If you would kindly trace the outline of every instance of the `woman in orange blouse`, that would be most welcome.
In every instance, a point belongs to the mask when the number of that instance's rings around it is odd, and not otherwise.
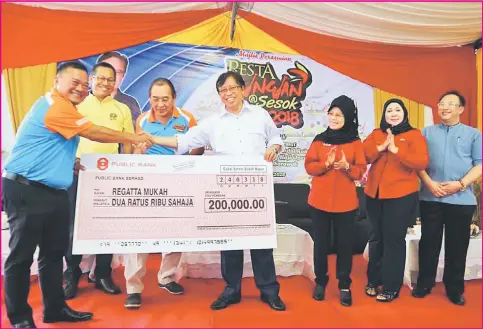
[[[337,255],[336,276],[339,281],[340,297],[341,304],[349,307],[352,303],[350,287],[351,283],[350,275],[352,267],[352,237],[358,200],[354,181],[361,179],[367,168],[365,158],[363,146],[358,134],[358,116],[357,109],[353,100],[344,95],[333,100],[328,111],[329,125],[328,129],[315,137],[306,155],[305,166],[307,173],[313,177],[308,201],[314,228],[314,260],[316,279],[316,286],[313,294],[313,298],[320,301],[325,299],[325,288],[329,278],[327,274],[328,270],[327,259],[330,241],[330,228],[332,224],[337,245]]]
[[[377,296],[377,301],[390,302],[398,296],[403,280],[406,252],[405,238],[408,226],[414,221],[418,199],[419,181],[416,173],[426,168],[428,164],[428,153],[426,140],[419,130],[410,126],[408,119],[408,112],[403,102],[398,99],[390,99],[385,104],[379,130],[375,129],[364,142],[367,162],[372,164],[369,173],[365,190],[367,212],[371,227],[369,242],[369,262],[367,271],[368,283],[365,290],[368,296]],[[384,286],[382,292],[378,294],[378,285]]]

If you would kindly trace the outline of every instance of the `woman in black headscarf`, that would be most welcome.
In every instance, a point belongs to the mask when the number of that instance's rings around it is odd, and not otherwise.
[[[371,163],[365,190],[366,198],[366,208],[371,227],[369,242],[369,262],[367,272],[368,283],[365,290],[366,294],[370,296],[377,296],[377,301],[389,302],[398,297],[403,280],[406,254],[405,238],[408,227],[414,220],[418,199],[419,182],[417,172],[426,168],[429,160],[426,140],[419,130],[412,127],[409,123],[408,112],[403,102],[399,99],[393,98],[385,103],[379,129],[375,129],[364,142],[364,146],[367,163]],[[380,284],[384,287],[380,294],[378,290]]]
[[[352,266],[352,236],[354,228],[356,211],[358,204],[355,181],[361,179],[367,168],[365,158],[363,146],[358,133],[358,113],[354,101],[344,95],[333,100],[328,111],[329,123],[327,130],[315,137],[306,155],[305,166],[307,173],[313,177],[308,201],[314,229],[314,263],[316,278],[316,286],[312,297],[319,301],[325,299],[325,288],[329,278],[328,274],[327,256],[330,246],[330,227],[334,226],[334,235],[337,247],[337,257],[336,274],[339,281],[340,297],[340,303],[345,306],[349,306],[353,303],[350,289],[351,281],[350,275]]]

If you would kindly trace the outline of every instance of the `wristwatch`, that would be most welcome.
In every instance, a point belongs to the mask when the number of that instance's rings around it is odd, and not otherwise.
[[[467,189],[467,185],[464,183],[462,179],[460,179],[459,182],[461,185],[461,187],[460,191],[465,191]]]

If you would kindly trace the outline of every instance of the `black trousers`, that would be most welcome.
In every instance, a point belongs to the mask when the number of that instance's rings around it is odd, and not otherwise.
[[[5,275],[4,279],[6,307],[9,320],[13,324],[27,320],[32,322],[32,310],[27,301],[30,287],[30,270],[33,260],[33,256],[37,246],[39,246],[39,280],[43,298],[44,314],[52,314],[60,311],[65,305],[62,281],[63,257],[68,247],[68,237],[69,225],[67,218],[69,211],[69,205],[66,191],[27,185],[22,184],[6,178],[2,178],[2,195],[4,206],[8,219],[10,234],[9,246],[10,252],[5,264]]]
[[[419,268],[418,287],[427,288],[432,288],[435,283],[438,261],[442,243],[443,231],[444,226],[445,242],[445,258],[443,280],[447,293],[455,295],[463,294],[464,290],[464,276],[466,264],[466,259],[470,236],[470,227],[472,219],[476,206],[468,205],[455,205],[436,202],[420,201],[421,223],[421,227],[422,235],[419,244]]]
[[[71,187],[67,190],[70,206],[70,211],[69,215],[70,219],[70,234],[69,236],[70,242],[68,250],[65,256],[67,267],[64,273],[64,279],[69,280],[78,281],[82,274],[82,272],[79,266],[83,257],[82,255],[73,255],[72,252],[74,225],[77,193],[78,181],[78,176],[75,174]],[[95,277],[99,279],[107,278],[111,276],[111,264],[113,256],[112,254],[97,254],[96,258]]]
[[[309,207],[314,229],[314,269],[316,277],[315,282],[319,285],[326,286],[329,280],[328,271],[328,264],[327,257],[329,253],[331,232],[331,227],[333,224],[335,241],[337,248],[336,275],[339,282],[338,285],[339,289],[349,289],[352,281],[350,277],[352,268],[353,246],[353,238],[355,222],[356,210],[340,213],[333,213],[324,211],[311,207]]]
[[[369,241],[369,262],[367,270],[368,283],[377,286],[382,284],[384,289],[391,292],[399,292],[403,282],[404,272],[406,257],[406,244],[405,239],[408,227],[414,220],[418,199],[418,192],[400,198],[386,199],[372,198],[366,195],[366,205],[368,217],[371,227]]]
[[[280,286],[276,279],[275,266],[273,256],[273,249],[254,249],[250,251],[255,281],[257,287],[261,292],[261,294],[269,298],[273,298],[279,295]],[[229,298],[239,298],[241,294],[241,283],[243,274],[244,254],[243,250],[232,250],[228,251],[221,251],[221,265],[222,275],[227,285],[223,291],[223,295]]]

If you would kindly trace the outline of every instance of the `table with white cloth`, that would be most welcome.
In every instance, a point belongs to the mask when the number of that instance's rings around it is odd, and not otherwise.
[[[288,224],[277,224],[277,243],[278,247],[274,250],[274,258],[277,275],[286,277],[296,275],[302,275],[312,280],[315,278],[313,267],[313,241],[310,235],[305,231],[295,226]],[[182,256],[175,275],[177,280],[183,277],[196,278],[221,278],[221,259],[219,250],[211,252],[185,252]],[[5,213],[2,211],[2,276],[4,273],[4,265],[10,251],[8,245],[10,235]],[[85,255],[80,266],[83,272],[91,272],[92,277],[95,262],[95,256]],[[244,277],[253,277],[253,273],[250,254],[250,250],[244,250]],[[31,270],[31,275],[35,277],[38,273],[38,266],[37,262],[38,254],[38,247],[35,253]],[[114,255],[112,264],[112,268],[116,268],[123,263],[123,255]]]
[[[285,277],[297,275],[302,275],[312,280],[315,278],[313,267],[313,241],[309,234],[303,230],[295,226],[288,224],[277,224],[277,247],[273,252],[276,270],[276,275]],[[187,252],[183,253],[179,265],[175,274],[178,281],[181,277],[195,278],[221,278],[221,258],[219,250],[211,252]],[[251,259],[249,250],[244,250],[244,266],[243,277],[253,277],[253,273]]]
[[[406,261],[404,275],[404,284],[408,285],[411,289],[416,284],[419,272],[418,256],[419,250],[419,242],[421,238],[421,225],[415,225],[413,229],[409,229],[406,238]],[[464,278],[465,280],[482,279],[482,239],[480,234],[479,236],[470,238],[470,240],[467,254],[465,274]],[[437,268],[436,282],[442,282],[444,270],[444,235]],[[367,245],[364,254],[364,258],[368,261],[368,247]]]

